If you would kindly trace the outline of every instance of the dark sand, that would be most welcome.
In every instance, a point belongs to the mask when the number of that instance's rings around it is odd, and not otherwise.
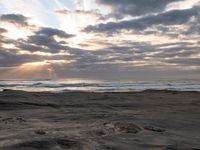
[[[62,93],[58,94],[46,93],[31,93],[19,91],[5,91],[0,93],[0,150],[61,150],[65,149],[70,150],[200,150],[200,92],[185,92],[163,91],[151,91],[123,93]]]

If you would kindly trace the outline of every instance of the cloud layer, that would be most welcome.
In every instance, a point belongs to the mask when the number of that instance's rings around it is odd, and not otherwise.
[[[5,22],[7,22],[21,26],[28,26],[28,17],[23,16],[25,15],[17,14],[4,14],[0,16],[0,21]]]
[[[85,32],[113,32],[119,30],[143,30],[151,27],[157,25],[162,25],[166,26],[175,25],[179,25],[187,23],[191,18],[192,17],[194,17],[196,20],[200,13],[200,7],[198,6],[196,6],[189,9],[181,10],[173,10],[162,13],[155,15],[151,15],[143,17],[138,19],[134,19],[126,21],[113,22],[103,23],[93,26],[89,26],[85,28]]]
[[[136,16],[140,16],[145,15],[151,13],[156,13],[164,11],[167,5],[170,3],[178,1],[182,1],[180,0],[144,0],[116,0],[98,0],[98,3],[112,7],[113,11],[113,15],[119,18],[126,15]]]
[[[97,5],[98,7],[73,8],[69,9],[49,6],[47,10],[57,18],[51,18],[52,25],[40,23],[40,15],[36,16],[26,17],[31,15],[16,13],[4,13],[0,15],[0,78],[13,77],[31,77],[30,72],[38,73],[42,70],[44,76],[49,77],[48,72],[53,70],[57,77],[64,78],[70,77],[104,79],[143,79],[176,78],[180,77],[185,78],[198,78],[200,74],[200,6],[196,3],[189,8],[185,9],[178,7],[167,9],[172,3],[179,2],[185,2],[188,0],[161,0],[157,1],[153,0],[98,0],[93,4],[91,0],[91,5]],[[68,29],[72,24],[72,22],[65,23],[65,17],[70,18],[77,23],[77,34],[70,33]],[[81,17],[90,15],[92,20],[85,20]],[[79,24],[79,18],[83,19],[84,23]],[[54,25],[57,20],[59,23]]]

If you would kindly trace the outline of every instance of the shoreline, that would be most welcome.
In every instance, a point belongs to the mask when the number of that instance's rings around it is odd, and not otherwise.
[[[138,93],[153,92],[181,92],[179,93],[183,92],[200,93],[200,91],[197,91],[193,90],[195,91],[190,90],[186,91],[188,90],[179,90],[163,89],[151,89],[139,90],[135,90],[119,91],[107,91],[109,92],[101,91],[86,91],[76,90],[78,91],[74,90],[54,91],[32,91],[20,90],[6,89],[2,89],[2,91],[0,91],[0,93],[7,92],[17,92],[32,93],[48,93],[52,94],[67,93],[106,93],[104,94],[109,93]]]
[[[200,122],[200,92],[192,92],[161,90],[147,90],[139,92],[108,92],[104,93],[88,92],[67,92],[61,93],[39,92],[30,92],[10,90],[6,90],[0,93],[0,149],[5,150],[25,149],[38,150],[62,150],[66,149],[75,150],[123,150],[131,150],[135,149],[140,150],[170,150],[174,149],[189,150],[196,150],[200,149],[200,130],[199,126]]]

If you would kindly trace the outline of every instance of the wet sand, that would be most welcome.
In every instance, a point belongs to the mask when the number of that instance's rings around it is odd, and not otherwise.
[[[141,92],[113,93],[60,93],[56,94],[50,93],[35,93],[19,91],[8,91],[0,92],[0,150],[87,150],[200,150],[200,92],[186,92],[164,91],[157,91],[149,90]]]

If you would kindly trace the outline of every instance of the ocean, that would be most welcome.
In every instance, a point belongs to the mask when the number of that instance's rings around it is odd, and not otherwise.
[[[58,80],[0,80],[0,91],[4,90],[2,89],[22,90],[26,91],[43,92],[89,92],[87,91],[94,92],[118,92],[137,91],[141,91],[150,89],[159,90],[166,90],[187,91],[200,91],[200,80],[182,80],[176,81],[178,80],[169,81],[165,80],[165,81],[115,81],[102,81],[92,80],[70,79],[60,79]]]

